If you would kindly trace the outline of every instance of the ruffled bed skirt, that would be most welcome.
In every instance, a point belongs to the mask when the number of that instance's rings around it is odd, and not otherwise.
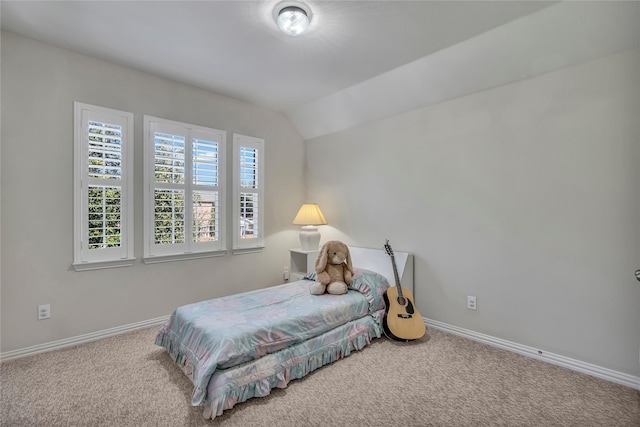
[[[291,380],[302,378],[317,369],[349,355],[352,350],[359,350],[370,344],[371,340],[381,336],[380,316],[366,316],[343,325],[312,339],[244,364],[217,372],[211,378],[208,386],[203,415],[207,419],[221,415],[223,411],[251,398],[267,396],[273,388],[285,388]]]

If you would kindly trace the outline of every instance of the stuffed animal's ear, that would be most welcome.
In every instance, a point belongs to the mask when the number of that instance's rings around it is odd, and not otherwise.
[[[328,259],[328,255],[327,244],[326,242],[323,246],[317,259],[316,258],[315,267],[316,273],[319,273],[325,271]]]
[[[349,248],[345,243],[346,255],[346,262],[348,270],[353,274],[355,274],[352,264],[351,256],[350,253]]]

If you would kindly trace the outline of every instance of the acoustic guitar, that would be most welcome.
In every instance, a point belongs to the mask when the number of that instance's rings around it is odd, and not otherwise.
[[[400,282],[393,251],[387,238],[384,247],[392,262],[395,282],[397,286],[388,288],[384,296],[386,305],[383,325],[384,333],[388,338],[399,341],[411,341],[422,337],[426,332],[426,327],[424,321],[413,303],[413,294],[407,289],[402,287]]]

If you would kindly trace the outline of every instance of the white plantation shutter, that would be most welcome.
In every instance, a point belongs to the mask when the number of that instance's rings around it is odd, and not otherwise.
[[[120,187],[113,187],[93,185],[88,185],[88,226],[86,242],[89,250],[109,248],[118,248],[122,246],[123,235],[122,222],[122,191]]]
[[[176,135],[168,133],[155,131],[153,135],[154,149],[154,177],[156,183],[185,184],[185,159],[186,137],[182,135]]]
[[[256,148],[244,146],[239,146],[240,180],[240,239],[256,239],[258,235],[259,225],[257,221],[260,207],[257,193],[259,188],[259,178],[258,174],[259,170],[258,164],[259,154]]]
[[[224,189],[224,144],[227,132],[146,116],[144,120],[145,131],[145,262],[156,262],[184,258],[221,255],[226,251],[223,229],[224,223],[223,193]]]
[[[237,252],[258,250],[264,248],[264,232],[263,228],[264,218],[264,208],[263,204],[264,196],[264,139],[235,134],[234,135],[234,249]]]
[[[88,235],[85,240],[89,250],[105,248],[121,247],[122,239],[122,191],[120,184],[122,173],[122,126],[111,123],[106,123],[94,120],[88,120],[86,127],[88,134],[87,182],[88,192]],[[105,186],[106,180],[114,180],[115,186]]]
[[[178,244],[185,245],[185,190],[178,190],[155,188],[153,199],[154,206],[153,241],[153,245],[173,245],[170,251],[176,251]]]
[[[150,237],[150,256],[157,255],[180,253],[188,252],[188,246],[185,236],[187,220],[185,209],[186,192],[187,188],[185,180],[187,172],[187,130],[181,127],[153,122],[145,132],[149,131],[152,163],[153,167],[151,185],[152,218],[148,225],[151,229]]]
[[[80,103],[74,103],[74,140],[75,150],[74,173],[74,268],[79,271],[89,269],[133,265],[133,191],[132,187],[133,161],[133,114]]]
[[[220,157],[222,140],[217,141],[209,135],[203,132],[191,131],[192,150],[192,214],[192,241],[197,247],[199,243],[216,242],[221,239],[220,218],[221,214],[219,194],[220,170]]]
[[[122,126],[117,124],[105,123],[94,120],[88,120],[87,126],[88,136],[88,174],[89,178],[107,179],[120,179],[122,174]]]

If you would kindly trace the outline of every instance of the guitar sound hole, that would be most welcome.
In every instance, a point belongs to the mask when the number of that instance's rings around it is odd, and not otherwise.
[[[404,297],[398,297],[397,300],[398,304],[403,307],[406,306],[407,302],[406,298]]]

